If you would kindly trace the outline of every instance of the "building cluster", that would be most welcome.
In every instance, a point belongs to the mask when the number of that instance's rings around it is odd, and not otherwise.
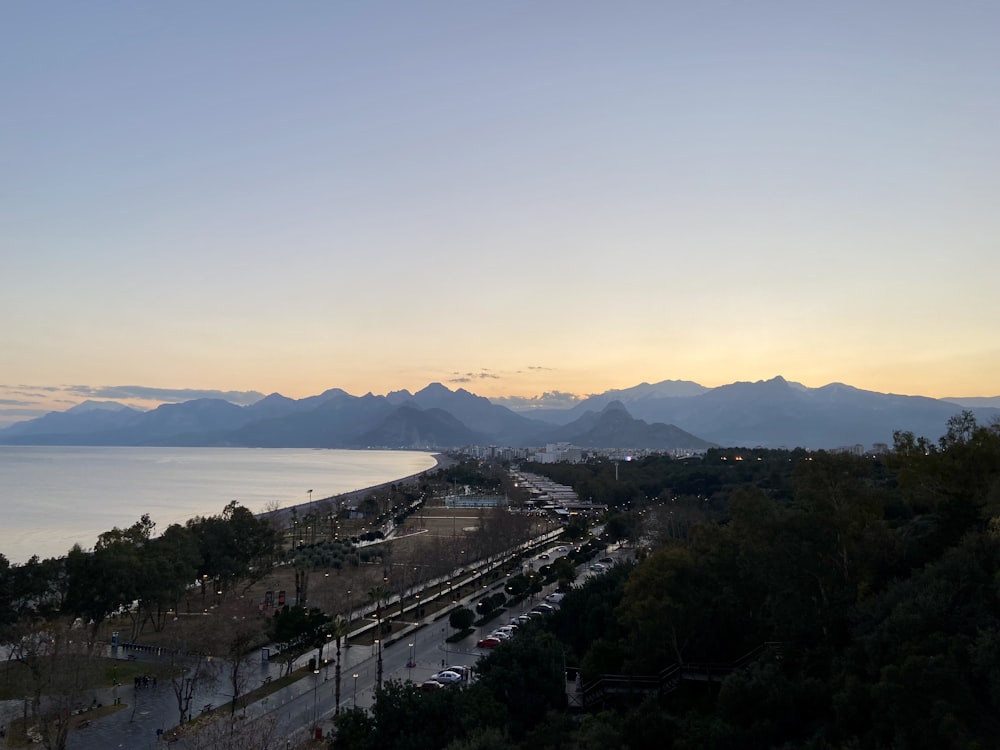
[[[843,446],[831,451],[839,453],[846,453],[857,456],[870,456],[883,455],[891,452],[887,443],[874,443],[868,452],[862,444],[856,444],[848,446]]]
[[[512,462],[523,461],[545,464],[564,463],[580,463],[592,458],[602,458],[614,460],[631,460],[651,455],[669,455],[679,459],[702,454],[688,449],[667,449],[661,450],[639,449],[606,449],[582,448],[566,442],[561,442],[526,448],[503,447],[494,445],[486,446],[465,446],[458,451],[472,458],[483,460]]]

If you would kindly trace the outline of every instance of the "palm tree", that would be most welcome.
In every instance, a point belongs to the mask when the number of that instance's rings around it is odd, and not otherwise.
[[[329,628],[330,635],[335,639],[336,649],[335,682],[335,715],[339,714],[339,710],[341,697],[341,639],[347,636],[350,631],[350,626],[348,621],[341,615],[337,615],[332,622]]]
[[[382,684],[382,621],[381,617],[382,613],[382,604],[388,601],[390,594],[389,589],[383,585],[377,585],[371,589],[368,593],[369,598],[376,604],[376,631],[377,659],[376,682],[376,689],[380,689]]]

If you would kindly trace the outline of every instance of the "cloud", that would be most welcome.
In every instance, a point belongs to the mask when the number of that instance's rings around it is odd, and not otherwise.
[[[501,375],[492,372],[484,369],[479,372],[453,373],[447,382],[454,383],[470,383],[483,380],[498,380],[503,379]]]
[[[569,409],[576,405],[587,397],[558,391],[548,391],[538,396],[528,397],[492,397],[488,399],[493,403],[504,406],[514,411],[529,411],[541,409]]]
[[[58,386],[0,385],[0,428],[29,419],[37,418],[54,411],[63,411],[84,401],[91,400],[110,400],[141,410],[151,409],[164,403],[176,403],[202,398],[222,399],[241,406],[251,405],[265,396],[256,391],[233,391],[157,388],[133,385],[115,386],[68,385]]]
[[[87,399],[136,399],[166,403],[175,403],[204,398],[216,398],[225,400],[238,405],[250,405],[263,398],[264,394],[254,391],[224,391],[214,390],[157,388],[134,385],[110,386],[97,386],[75,385],[66,387],[66,391]]]

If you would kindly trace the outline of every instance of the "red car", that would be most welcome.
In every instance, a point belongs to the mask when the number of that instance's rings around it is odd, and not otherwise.
[[[502,640],[494,636],[490,636],[479,640],[476,644],[478,648],[494,648],[502,643]]]

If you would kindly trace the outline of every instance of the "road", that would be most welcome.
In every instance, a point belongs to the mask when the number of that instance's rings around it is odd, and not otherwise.
[[[176,725],[178,713],[170,684],[162,681],[157,687],[134,690],[131,686],[121,688],[121,696],[128,708],[71,733],[67,747],[71,750],[109,750],[113,748],[163,748],[169,746],[157,733],[158,729],[166,730]],[[444,639],[452,632],[445,616],[429,617],[413,623],[413,629],[400,639],[392,641],[382,648],[383,681],[396,680],[420,683],[447,665],[473,666],[483,653],[474,644],[495,626],[507,623],[499,620],[485,628],[481,628],[458,643],[450,644]],[[335,666],[331,664],[312,677],[302,679],[240,712],[248,723],[262,717],[275,726],[276,736],[286,738],[291,748],[313,735],[314,727],[319,726],[324,734],[332,728],[335,709]],[[342,648],[341,689],[341,711],[355,706],[369,708],[374,700],[378,655],[374,647],[354,645]],[[253,666],[255,684],[280,676],[280,664],[261,662]],[[229,701],[221,686],[218,693],[198,697],[198,705],[204,702],[219,706]],[[545,548],[551,559],[541,561],[536,554],[529,562],[536,567],[550,562],[566,552],[556,552],[557,543],[553,542]],[[508,619],[528,610],[538,598],[508,612]],[[462,604],[473,607],[483,593],[477,592],[464,598]],[[169,743],[170,750],[183,750],[185,742]],[[581,578],[590,574],[584,564],[580,569]],[[500,590],[501,581],[491,585],[490,590]],[[110,693],[98,698],[110,703]]]

